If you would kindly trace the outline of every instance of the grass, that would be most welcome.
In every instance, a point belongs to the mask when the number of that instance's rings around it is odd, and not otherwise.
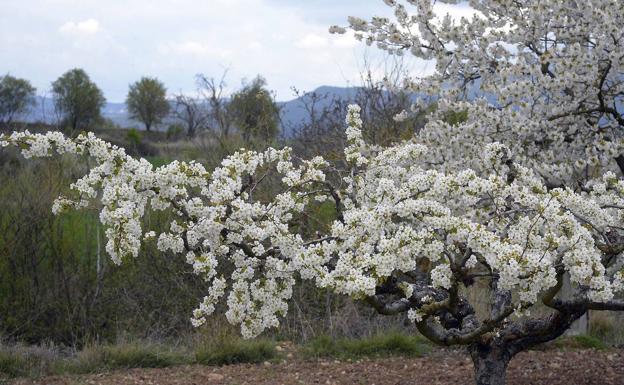
[[[93,346],[80,351],[72,358],[60,361],[55,368],[57,373],[91,373],[124,368],[159,368],[178,365],[182,364],[191,363],[189,356],[183,352],[173,350],[161,345],[146,343],[126,343],[115,345]]]
[[[169,164],[173,159],[165,156],[145,156],[145,159],[149,161],[155,168],[165,165]]]
[[[591,335],[583,334],[584,335],[568,336],[559,338],[554,341],[554,345],[558,348],[563,349],[590,349],[603,350],[608,349],[608,345],[600,339],[596,337]]]
[[[103,372],[116,369],[129,368],[151,368],[172,366],[193,362],[192,355],[179,351],[173,350],[161,345],[137,342],[112,345],[106,345],[92,346],[72,355],[63,354],[57,349],[46,347],[0,346],[0,378],[27,377],[35,378],[46,375],[81,374]]]
[[[0,344],[0,378],[13,377],[35,377],[50,373],[51,369],[57,361],[59,352],[54,346],[26,346],[21,344],[10,346],[5,346]]]
[[[340,359],[355,359],[363,357],[383,357],[395,355],[413,357],[420,357],[427,353],[431,347],[429,343],[422,337],[418,336],[406,335],[396,332],[381,334],[372,337],[357,339],[333,339],[327,336],[321,336],[312,340],[303,347],[302,352],[304,357],[311,358],[330,357]]]
[[[2,373],[9,377],[14,377],[27,376],[29,373],[29,364],[24,357],[7,352],[3,351],[4,352],[0,352],[0,373]]]
[[[187,364],[222,365],[241,363],[258,363],[275,359],[279,356],[274,342],[262,339],[256,340],[243,340],[238,337],[227,337],[200,342],[195,349],[188,347],[173,348],[162,344],[147,342],[134,342],[111,345],[97,345],[89,346],[74,354],[61,353],[58,349],[46,347],[4,346],[0,345],[0,378],[28,377],[35,378],[47,375],[57,375],[99,373],[117,369],[140,368],[159,368]]]
[[[199,364],[210,365],[224,365],[240,363],[258,363],[273,360],[278,358],[278,353],[274,342],[262,339],[256,340],[244,340],[236,338],[231,338],[222,341],[201,346],[195,351],[195,362]]]
[[[136,368],[158,368],[185,364],[222,365],[245,363],[258,363],[277,360],[281,357],[275,342],[267,339],[245,340],[230,334],[205,336],[177,347],[172,347],[165,344],[141,341],[120,343],[113,345],[97,345],[89,346],[77,353],[69,353],[53,346],[30,346],[16,345],[8,346],[0,344],[0,384],[2,378],[25,377],[35,378],[48,375],[99,373],[117,369]],[[417,335],[406,335],[399,332],[387,332],[370,337],[355,339],[342,338],[336,339],[326,336],[320,336],[299,347],[299,355],[306,359],[327,358],[343,360],[392,356],[415,357],[423,356],[431,350],[431,345],[424,337]],[[593,335],[581,335],[559,338],[552,344],[559,349],[590,349],[603,350],[610,346],[605,340]],[[606,336],[615,332],[609,327],[601,324],[591,331]]]
[[[590,316],[589,335],[597,338],[610,346],[623,347],[624,345],[624,328],[621,327],[621,321],[617,321],[617,317],[613,313],[601,312],[593,312]]]
[[[117,369],[136,368],[159,368],[184,364],[223,365],[243,363],[259,363],[280,358],[275,342],[267,339],[244,340],[236,336],[222,335],[197,341],[193,347],[173,348],[160,344],[148,342],[139,342],[121,343],[114,345],[99,345],[89,346],[81,351],[71,355],[61,354],[58,350],[42,348],[12,348],[4,347],[0,349],[0,372],[6,377],[35,377],[52,374],[79,374],[104,372]],[[421,356],[430,350],[430,345],[421,337],[392,332],[361,339],[333,339],[326,336],[318,337],[300,348],[303,358],[330,357],[340,359],[347,359],[365,357],[379,357],[396,355],[413,357]]]

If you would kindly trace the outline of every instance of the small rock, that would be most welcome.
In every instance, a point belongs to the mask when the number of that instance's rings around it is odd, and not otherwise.
[[[223,375],[216,373],[210,373],[209,375],[208,373],[207,379],[212,382],[213,381],[220,381],[224,380],[225,377]]]

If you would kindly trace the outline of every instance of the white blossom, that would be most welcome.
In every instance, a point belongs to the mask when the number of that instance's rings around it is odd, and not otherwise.
[[[477,12],[473,18],[456,20],[435,15],[431,0],[410,0],[413,10],[396,1],[384,1],[393,8],[396,20],[348,18],[356,37],[394,53],[406,50],[423,59],[436,61],[436,73],[424,79],[408,82],[411,90],[437,95],[437,110],[429,115],[425,127],[410,139],[383,148],[364,141],[363,124],[358,106],[349,106],[346,119],[346,168],[334,172],[337,166],[318,156],[309,160],[294,160],[290,148],[235,152],[210,173],[200,163],[175,161],[155,169],[148,161],[127,156],[124,150],[98,139],[91,132],[70,140],[59,133],[32,134],[27,131],[0,136],[0,147],[16,146],[26,158],[68,153],[89,156],[96,162],[86,175],[71,184],[72,195],[56,199],[53,212],[84,208],[95,199],[102,202],[100,217],[107,239],[106,250],[115,263],[138,256],[142,239],[156,237],[158,250],[183,257],[212,287],[192,315],[193,325],[202,325],[221,302],[229,322],[240,326],[242,335],[249,338],[280,324],[297,278],[312,280],[317,286],[357,298],[374,299],[380,287],[397,279],[402,308],[412,322],[435,321],[435,310],[447,305],[434,294],[421,295],[407,277],[416,270],[426,273],[428,286],[417,289],[450,294],[474,275],[496,277],[498,288],[512,291],[510,308],[524,313],[559,284],[566,273],[581,300],[606,303],[624,289],[623,227],[624,181],[616,159],[624,155],[622,104],[624,1],[591,0],[571,6],[561,1],[519,2],[476,0],[469,3]],[[322,233],[308,237],[292,224],[320,201],[334,203],[336,217]],[[171,209],[173,218],[167,231],[157,234],[142,228],[146,211]],[[262,199],[251,195],[267,169],[276,174],[273,197]],[[467,85],[478,86],[481,97],[466,101]],[[343,33],[342,27],[333,27],[332,32]]]

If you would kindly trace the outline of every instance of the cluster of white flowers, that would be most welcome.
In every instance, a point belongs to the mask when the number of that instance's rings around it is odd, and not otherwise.
[[[424,319],[422,318],[426,315],[424,313],[418,310],[413,309],[409,309],[407,313],[407,318],[412,322],[420,322]]]
[[[342,178],[343,189],[337,190],[326,179],[327,162],[319,157],[294,164],[289,149],[262,152],[240,151],[229,157],[210,174],[198,163],[176,162],[155,169],[144,160],[134,160],[121,150],[87,134],[70,141],[57,133],[40,134],[16,133],[1,138],[3,145],[16,144],[26,156],[49,156],[54,152],[70,152],[94,157],[98,161],[88,174],[71,185],[77,196],[60,198],[57,207],[82,207],[98,197],[103,204],[100,219],[106,227],[107,251],[118,264],[125,255],[137,256],[142,239],[155,237],[154,231],[142,231],[141,220],[148,205],[157,210],[171,208],[176,215],[168,231],[158,235],[158,249],[184,256],[195,272],[211,283],[211,290],[192,315],[194,325],[202,325],[220,300],[227,297],[227,320],[240,325],[243,336],[250,337],[279,324],[279,316],[286,313],[296,274],[323,287],[359,298],[374,295],[379,284],[399,272],[413,272],[420,261],[429,261],[431,287],[448,291],[471,270],[485,268],[500,276],[499,287],[517,292],[515,306],[522,309],[536,302],[540,294],[557,284],[557,269],[568,271],[572,282],[585,288],[585,295],[593,301],[608,301],[622,287],[622,266],[610,271],[602,264],[609,241],[617,239],[623,218],[624,182],[611,173],[592,183],[588,192],[577,193],[567,188],[548,189],[541,178],[523,165],[507,166],[511,150],[498,142],[486,146],[485,152],[492,174],[484,177],[471,170],[446,173],[428,167],[428,149],[414,139],[386,148],[371,147],[361,138],[359,108],[350,106],[348,118],[348,145],[344,155],[353,159],[353,172]],[[305,239],[288,224],[318,196],[332,197],[342,215],[332,223],[329,232],[316,239]],[[284,190],[269,201],[254,199],[253,190],[271,171],[280,175]],[[409,318],[419,323],[428,314],[416,305],[410,309]],[[406,299],[414,299],[414,288],[406,281],[401,283]],[[419,305],[433,301],[429,296],[417,299]]]
[[[200,163],[175,162],[156,168],[89,134],[69,140],[58,133],[32,134],[26,132],[0,136],[0,147],[18,146],[26,157],[46,157],[59,152],[94,157],[96,166],[70,186],[75,196],[58,198],[53,211],[87,206],[94,198],[103,202],[100,219],[106,228],[107,251],[117,264],[126,256],[138,256],[141,240],[156,238],[159,250],[184,256],[195,272],[211,283],[211,288],[193,315],[193,325],[202,325],[220,302],[227,306],[226,317],[249,338],[279,324],[279,317],[285,313],[297,276],[314,281],[318,287],[369,300],[390,280],[396,280],[410,320],[421,323],[446,304],[431,293],[445,292],[449,301],[456,297],[457,286],[478,273],[496,277],[500,289],[513,291],[511,307],[523,312],[557,284],[565,272],[586,301],[606,302],[624,288],[624,181],[617,176],[616,158],[622,153],[622,118],[616,106],[624,94],[622,40],[623,2],[603,0],[575,2],[575,7],[560,1],[470,1],[479,13],[472,19],[436,18],[430,0],[413,0],[417,13],[411,16],[399,1],[384,1],[395,9],[396,23],[385,18],[349,19],[356,36],[396,53],[406,49],[417,56],[437,61],[437,74],[413,87],[440,94],[438,108],[425,128],[412,139],[384,148],[364,142],[359,106],[348,106],[345,157],[349,168],[328,175],[329,163],[319,156],[309,160],[294,160],[290,149],[235,152],[210,174]],[[307,239],[292,224],[313,203],[328,200],[334,203],[337,215],[326,232]],[[146,209],[170,209],[175,216],[167,232],[158,235],[140,228]],[[472,103],[460,100],[462,86],[479,80],[482,90],[495,98],[495,104],[482,99]],[[428,275],[428,290],[415,289],[408,273],[424,270]],[[257,185],[269,181],[279,191],[269,200],[255,196]],[[465,112],[466,120],[448,123],[448,112]]]
[[[498,0],[470,0],[469,5],[475,12],[471,18],[454,18],[434,12],[433,0],[395,0],[384,2],[394,9],[395,19],[375,17],[368,21],[353,17],[349,18],[350,28],[360,39],[395,54],[406,52],[424,60],[435,60],[435,73],[423,79],[412,79],[410,87],[413,91],[439,97],[438,109],[420,134],[422,142],[430,147],[430,162],[438,164],[445,170],[471,168],[481,172],[485,165],[481,161],[484,142],[501,142],[511,149],[515,159],[547,179],[550,185],[566,184],[578,177],[598,177],[606,168],[615,170],[617,166],[614,159],[624,152],[624,137],[621,128],[624,124],[624,38],[621,27],[624,23],[624,2],[617,0],[524,1]],[[467,115],[465,121],[449,123],[446,116],[462,111]],[[474,103],[465,102],[466,95],[481,99]],[[331,33],[345,33],[347,29],[333,27]]]

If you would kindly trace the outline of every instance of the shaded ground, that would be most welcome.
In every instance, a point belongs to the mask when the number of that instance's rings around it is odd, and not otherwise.
[[[38,380],[19,379],[9,383],[13,385],[30,385],[34,384],[59,385],[99,384],[104,385],[213,385],[289,385],[294,384],[359,385],[472,384],[472,363],[465,354],[438,351],[422,358],[401,358],[367,359],[354,362],[289,360],[278,363],[266,363],[258,365],[245,364],[220,367],[195,366],[183,366],[160,369],[133,369],[101,374],[46,377]],[[624,384],[624,349],[605,351],[586,350],[566,351],[549,350],[524,352],[514,358],[508,371],[508,384],[527,384],[571,385],[594,384],[599,385]]]

